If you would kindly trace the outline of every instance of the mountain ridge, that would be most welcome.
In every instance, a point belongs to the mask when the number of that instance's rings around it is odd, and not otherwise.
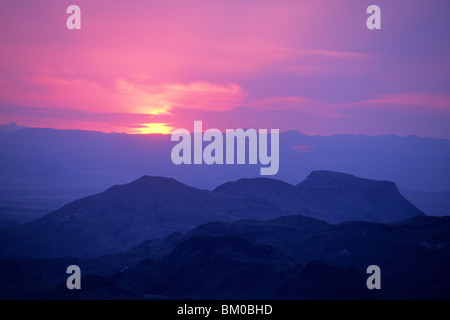
[[[172,164],[168,157],[174,144],[170,139],[170,135],[135,135],[69,130],[29,128],[10,133],[0,133],[0,206],[6,208],[44,209],[50,212],[71,201],[100,192],[115,184],[123,184],[146,174],[153,176],[157,175],[170,176],[190,186],[211,190],[220,184],[244,177],[251,178],[259,176],[259,166],[253,165],[226,166],[188,165],[177,166]],[[443,139],[420,138],[416,137],[343,135],[325,136],[310,136],[291,131],[280,133],[280,170],[274,178],[293,184],[305,179],[311,171],[323,169],[349,173],[362,177],[379,180],[395,181],[399,187],[422,192],[438,192],[450,190],[450,168],[448,164],[450,153],[450,141]],[[423,201],[420,195],[410,193],[408,199],[421,208],[428,214],[445,214],[448,196],[442,195]],[[21,201],[25,195],[27,202]]]
[[[296,186],[274,179],[260,178],[242,179],[219,186],[214,191],[202,190],[184,184],[172,178],[145,176],[126,184],[114,186],[101,193],[76,200],[37,220],[15,227],[0,230],[0,257],[18,256],[45,257],[63,257],[67,256],[92,257],[127,250],[147,240],[160,238],[174,232],[186,232],[199,225],[209,222],[228,222],[242,219],[265,220],[275,219],[282,216],[301,215],[334,223],[359,220],[377,222],[393,222],[424,214],[401,196],[393,183],[374,181],[340,173],[322,171],[312,173],[306,180]],[[363,190],[362,195],[357,197],[359,190]]]
[[[145,242],[123,253],[90,259],[61,258],[53,259],[11,260],[0,263],[0,296],[6,299],[16,298],[49,299],[97,299],[107,297],[121,300],[125,291],[131,299],[212,299],[359,299],[448,299],[450,295],[449,253],[450,243],[450,217],[419,216],[389,224],[354,221],[335,225],[303,216],[288,216],[266,221],[243,220],[201,225],[185,234],[172,234],[163,239]],[[83,271],[83,290],[76,292],[65,289],[66,276],[65,269],[69,264],[78,264]],[[382,271],[382,290],[375,292],[367,290],[365,285],[367,277],[366,267],[373,264],[379,265]],[[105,285],[92,285],[89,279],[94,276],[102,278]]]

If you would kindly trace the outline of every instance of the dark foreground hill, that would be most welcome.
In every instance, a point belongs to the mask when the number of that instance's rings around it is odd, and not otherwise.
[[[14,228],[0,229],[0,260],[15,257],[71,257],[88,258],[125,251],[147,240],[161,238],[173,232],[186,232],[203,223],[215,221],[232,221],[240,219],[266,220],[288,215],[302,215],[320,219],[332,223],[339,223],[344,221],[393,222],[424,214],[401,196],[394,183],[362,179],[351,175],[327,171],[315,171],[306,180],[296,186],[277,180],[264,178],[244,179],[224,184],[211,191],[196,189],[169,178],[145,176],[128,184],[115,186],[102,193],[75,201],[35,221]]]
[[[395,223],[385,224],[354,221],[334,225],[318,220],[301,216],[289,216],[267,221],[251,221],[219,222],[204,224],[183,235],[178,233],[160,240],[148,241],[124,253],[91,259],[62,258],[58,259],[29,259],[11,260],[0,263],[0,294],[1,298],[38,299],[168,299],[190,298],[197,299],[450,299],[450,218],[419,216]],[[65,285],[65,268],[72,264],[78,264],[82,271],[82,291],[69,291]],[[381,290],[368,290],[366,286],[366,268],[374,264],[381,268]]]

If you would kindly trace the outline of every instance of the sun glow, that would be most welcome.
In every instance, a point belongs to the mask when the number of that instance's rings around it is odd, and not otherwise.
[[[136,134],[171,134],[174,129],[173,127],[167,125],[167,123],[148,123],[140,125],[142,126],[142,127],[134,129],[129,133]]]

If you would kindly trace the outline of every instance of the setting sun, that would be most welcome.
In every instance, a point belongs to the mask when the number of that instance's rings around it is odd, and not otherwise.
[[[133,131],[128,133],[135,134],[171,134],[174,128],[170,126],[167,126],[167,123],[146,123],[148,124],[144,124],[140,125],[143,127],[139,128],[133,129]]]

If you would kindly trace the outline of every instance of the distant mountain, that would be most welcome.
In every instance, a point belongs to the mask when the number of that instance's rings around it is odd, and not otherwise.
[[[231,222],[217,222],[201,225],[183,235],[175,233],[164,239],[146,242],[124,253],[90,259],[65,258],[61,259],[13,260],[0,263],[0,298],[88,299],[168,299],[181,298],[204,299],[450,299],[450,217],[419,216],[394,223],[384,224],[355,221],[332,225],[319,220],[301,216],[289,216],[267,221],[242,220]],[[82,290],[78,292],[65,289],[65,267],[70,264],[78,264],[83,272]],[[381,267],[382,290],[369,291],[366,287],[366,268],[373,263]]]
[[[35,221],[1,233],[0,238],[10,243],[6,246],[2,245],[2,251],[12,252],[24,250],[25,256],[50,257],[70,256],[85,257],[91,257],[123,251],[149,239],[159,238],[175,231],[186,231],[198,224],[213,220],[222,221],[230,221],[236,218],[227,213],[223,208],[218,207],[213,197],[209,197],[209,192],[190,187],[170,178],[145,176],[128,184],[113,187],[100,194],[84,198],[73,202]]]
[[[2,125],[0,123],[0,133],[10,133],[18,131],[24,129],[28,129],[28,127],[20,126],[15,123],[8,123],[10,124]]]
[[[313,213],[308,210],[308,206],[302,197],[293,185],[285,182],[269,178],[245,178],[235,181],[226,183],[217,187],[212,192],[226,198],[249,199],[258,199],[271,204],[284,213],[296,214],[313,215]]]
[[[170,159],[171,148],[176,144],[170,140],[170,135],[133,135],[70,130],[29,128],[0,134],[0,213],[11,215],[17,208],[51,212],[67,203],[83,197],[101,192],[113,185],[126,183],[144,175],[172,177],[183,183],[197,188],[211,190],[221,184],[234,180],[259,177],[259,165],[174,165]],[[450,167],[447,162],[450,157],[450,141],[409,136],[404,138],[392,135],[375,137],[359,135],[307,136],[295,131],[280,133],[280,168],[278,174],[271,177],[292,184],[302,181],[313,171],[326,169],[332,171],[343,172],[370,179],[395,182],[399,186],[413,191],[428,192],[450,191]],[[423,207],[412,198],[407,198],[424,211],[429,207]],[[437,203],[439,207],[447,206],[446,201]],[[37,213],[31,217],[38,218]]]
[[[136,266],[111,278],[116,285],[141,295],[160,295],[168,297],[203,299],[213,298],[228,299],[394,299],[450,299],[450,250],[450,217],[439,218],[420,216],[392,224],[385,224],[362,222],[348,222],[333,226],[314,219],[298,216],[291,216],[265,222],[245,221],[206,224],[198,227],[182,237],[171,253],[161,259],[147,259]],[[365,286],[366,268],[373,264],[380,266],[382,273],[382,291],[370,292]]]
[[[296,186],[297,190],[301,197],[311,209],[314,213],[314,217],[327,221],[337,223],[356,220],[378,222],[386,223],[406,219],[413,216],[424,214],[401,195],[393,182],[372,180],[359,178],[348,174],[326,171],[315,171],[310,174],[307,179]]]
[[[364,179],[348,174],[322,170],[312,172],[307,179],[295,187],[284,182],[266,178],[242,179],[224,184],[216,188],[213,192],[225,196],[249,199],[264,199],[274,205],[285,213],[306,215],[333,223],[357,220],[379,222],[391,222],[401,220],[418,215],[423,215],[423,212],[419,210],[401,195],[393,182]]]
[[[243,219],[266,220],[288,215],[302,215],[321,219],[333,223],[357,220],[379,222],[392,222],[424,214],[400,195],[393,183],[368,180],[345,174],[325,171],[311,173],[307,180],[296,186],[272,179],[243,179],[217,187],[214,191],[201,190],[182,184],[174,179],[145,176],[128,184],[115,186],[102,193],[75,201],[35,221],[12,228],[0,229],[0,255],[3,259],[11,257],[72,257],[86,258],[115,253],[127,250],[146,240],[160,238],[172,232],[186,232],[200,224],[215,221],[223,222]]]

